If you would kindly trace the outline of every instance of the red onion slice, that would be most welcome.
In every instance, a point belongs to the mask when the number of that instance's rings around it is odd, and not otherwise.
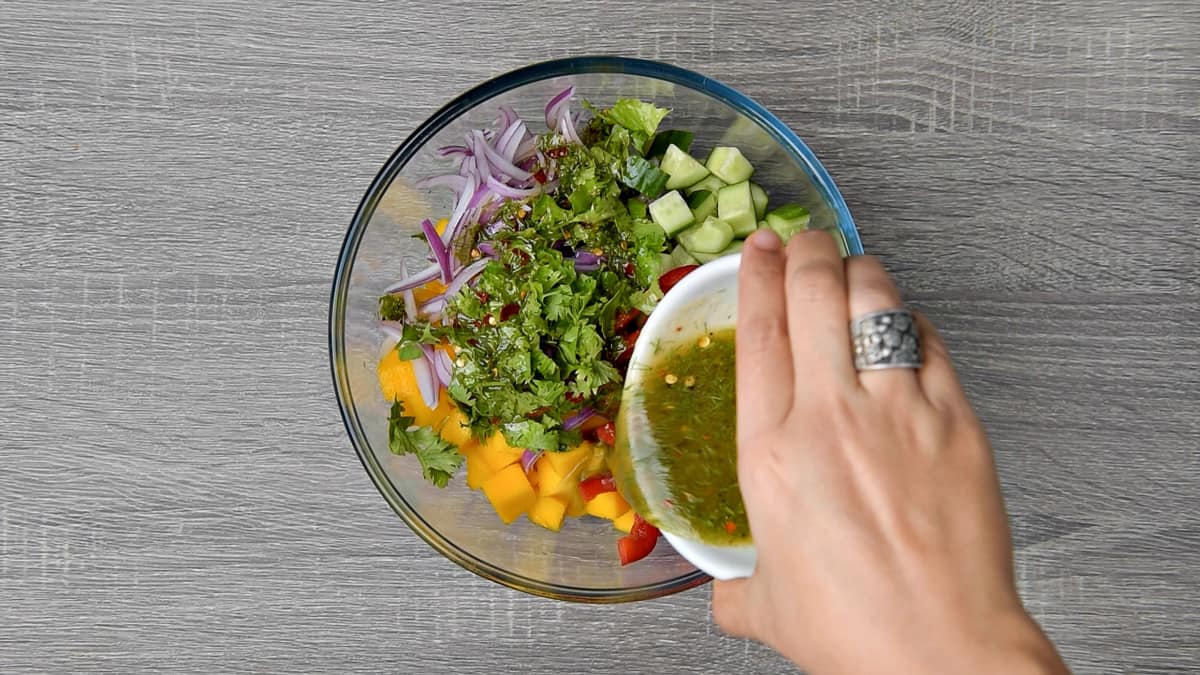
[[[450,283],[445,291],[444,296],[448,301],[453,298],[462,287],[465,284],[483,271],[486,266],[493,261],[489,258],[482,258],[459,271],[458,273]]]
[[[561,92],[550,99],[544,110],[547,127],[550,129],[555,129],[557,122],[559,109],[575,94],[575,86],[572,84]]]
[[[446,244],[442,241],[441,236],[437,231],[436,227],[432,221],[428,219],[424,219],[421,224],[422,231],[425,235],[434,256],[441,270],[443,283],[448,283],[451,279],[453,275],[450,254]]]
[[[452,379],[452,364],[448,356],[444,350],[439,349],[434,351],[434,371],[444,387],[448,387]]]
[[[487,173],[500,173],[514,179],[527,180],[532,178],[532,174],[516,166],[502,156],[482,139],[482,135],[479,135],[475,146],[475,151],[481,153],[493,170]],[[476,160],[481,159],[477,154]],[[481,171],[481,176],[485,173]]]
[[[456,155],[466,155],[470,153],[467,147],[458,145],[448,145],[440,147],[436,150],[436,154],[442,157],[450,157]]]
[[[436,187],[445,187],[460,193],[465,189],[467,181],[466,177],[460,175],[450,174],[425,178],[415,182],[414,186],[421,189]]]
[[[595,414],[593,409],[585,407],[578,412],[564,419],[562,425],[564,430],[572,430],[580,426]]]
[[[428,408],[432,410],[437,408],[440,389],[434,377],[432,369],[426,358],[423,356],[410,361],[423,401]]]
[[[496,179],[495,177],[489,176],[486,180],[487,187],[501,197],[508,199],[523,199],[538,193],[539,189],[535,187],[522,189],[509,186]]]
[[[409,289],[415,288],[435,279],[440,275],[441,270],[439,265],[435,264],[412,276],[406,276],[399,281],[389,286],[384,289],[384,294],[392,294]]]
[[[543,451],[532,451],[526,448],[522,454],[520,462],[523,470],[527,474],[533,469],[538,459],[544,454]]]

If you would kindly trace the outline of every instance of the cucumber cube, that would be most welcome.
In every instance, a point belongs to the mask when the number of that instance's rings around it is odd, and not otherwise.
[[[732,184],[748,180],[753,173],[753,167],[737,147],[720,146],[713,149],[707,161],[707,169],[714,175],[728,184]]]
[[[756,229],[757,224],[749,181],[744,181],[721,188],[717,196],[718,216],[729,224],[735,234],[738,238],[747,236]]]
[[[709,217],[702,223],[687,229],[679,233],[678,240],[694,256],[699,253],[718,253],[727,247],[734,239],[732,228],[725,222],[719,218]]]
[[[703,264],[724,256],[736,254],[741,252],[745,242],[738,240],[734,240],[731,244],[721,251],[715,254],[705,253],[697,253],[695,257],[699,262]]]
[[[768,204],[768,196],[765,190],[759,185],[755,183],[750,183],[751,196],[753,201],[756,219],[764,219]]]
[[[690,195],[687,199],[688,204],[692,211],[695,222],[701,222],[710,216],[715,214],[717,209],[717,200],[716,193],[705,190],[701,190]]]
[[[692,212],[683,197],[678,191],[672,190],[650,203],[648,209],[651,219],[662,228],[668,236],[673,235],[685,228],[693,222]]]
[[[785,242],[795,233],[807,229],[810,219],[810,214],[805,208],[797,204],[789,204],[780,207],[766,214],[765,221],[780,237]]]
[[[715,195],[720,188],[724,187],[726,183],[717,177],[710,174],[699,182],[685,189],[685,192],[690,195],[702,190],[707,190],[711,192]]]
[[[667,269],[673,269],[676,267],[695,264],[699,264],[699,260],[690,253],[681,245],[677,244],[670,254],[671,264]]]
[[[665,189],[672,190],[682,188],[695,184],[709,175],[709,170],[702,164],[675,145],[671,143],[662,159],[659,168],[670,176]]]

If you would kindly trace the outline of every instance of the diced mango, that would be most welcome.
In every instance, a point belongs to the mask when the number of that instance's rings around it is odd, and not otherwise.
[[[377,373],[383,395],[390,401],[400,401],[403,405],[405,414],[414,418],[414,424],[420,426],[433,427],[448,415],[454,407],[444,388],[440,394],[437,408],[431,410],[424,402],[410,361],[400,359],[397,350],[391,349],[380,359],[377,369]]]
[[[579,517],[586,514],[586,506],[581,494],[577,489],[570,492],[570,500],[568,504],[566,513],[570,517]]]
[[[628,504],[615,490],[598,494],[585,505],[586,513],[597,517],[614,520],[630,509]]]
[[[413,296],[415,301],[419,304],[424,303],[446,291],[447,286],[440,281],[435,279],[413,289]]]
[[[556,473],[563,478],[576,477],[593,453],[593,444],[585,441],[572,450],[561,452],[547,452],[544,456],[546,462],[551,465]]]
[[[440,434],[443,439],[461,448],[474,444],[470,429],[467,425],[467,420],[465,416],[457,407],[453,407],[441,423]]]
[[[494,472],[498,472],[508,466],[518,461],[523,453],[523,449],[511,447],[500,432],[496,432],[484,443],[480,447],[484,459]]]
[[[631,533],[636,513],[631,508],[613,521],[614,527],[618,530],[627,534]]]
[[[485,481],[482,486],[483,491],[504,523],[511,523],[531,508],[538,499],[520,464],[510,464],[499,471]]]
[[[577,481],[572,478],[565,477],[556,470],[554,464],[549,461],[548,457],[544,455],[538,462],[536,471],[539,496],[550,496],[554,495],[568,497],[572,491],[576,491]]]
[[[474,489],[481,489],[484,483],[495,474],[494,470],[489,466],[477,445],[473,444],[459,451],[466,457],[466,481],[469,488]]]
[[[552,531],[559,531],[564,519],[567,506],[564,500],[558,497],[550,496],[538,497],[528,513],[529,521]]]
[[[444,234],[446,228],[448,224],[449,220],[448,218],[441,218],[435,222],[435,231],[439,234]]]

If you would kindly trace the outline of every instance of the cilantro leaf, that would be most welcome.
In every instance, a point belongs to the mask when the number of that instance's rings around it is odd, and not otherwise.
[[[414,418],[404,415],[403,405],[399,400],[392,404],[388,422],[389,448],[393,454],[402,455],[415,454],[421,467],[424,478],[438,487],[445,487],[462,465],[465,458],[458,451],[454,445],[442,439],[431,427],[413,427]]]

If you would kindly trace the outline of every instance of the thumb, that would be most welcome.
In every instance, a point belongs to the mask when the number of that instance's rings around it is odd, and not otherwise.
[[[724,581],[714,581],[712,588],[712,611],[715,622],[722,631],[733,636],[748,638],[756,637],[753,627],[751,601],[751,579],[744,578]]]

